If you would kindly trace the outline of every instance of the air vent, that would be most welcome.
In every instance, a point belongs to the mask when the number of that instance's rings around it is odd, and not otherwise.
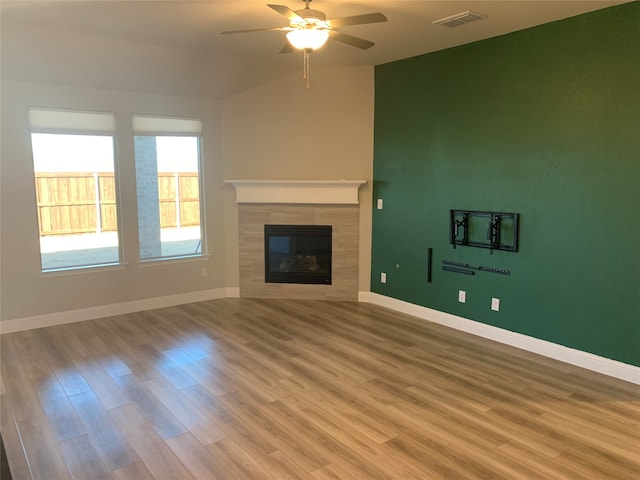
[[[467,11],[460,13],[444,18],[432,22],[432,24],[442,25],[449,27],[454,27],[462,25],[473,21],[482,19],[487,17],[486,16],[472,11]]]

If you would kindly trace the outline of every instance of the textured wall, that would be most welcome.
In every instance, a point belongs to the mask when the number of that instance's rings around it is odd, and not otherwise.
[[[373,149],[373,67],[368,67],[314,69],[312,87],[307,90],[300,75],[286,77],[220,102],[221,132],[221,156],[224,166],[226,179],[275,180],[332,180],[343,179],[368,181],[359,190],[360,212],[359,223],[360,227],[359,290],[368,291],[370,272],[371,188]],[[227,286],[238,286],[238,259],[237,212],[234,187],[227,184],[225,196],[225,228],[226,238],[225,253]]]
[[[374,199],[383,197],[385,209],[373,211],[372,291],[620,361],[640,366],[640,234],[638,218],[640,167],[640,54],[640,4],[634,2],[504,36],[377,67],[376,84],[374,166]],[[460,246],[454,250],[448,243],[450,209],[490,210],[521,213],[520,251],[514,254]],[[510,277],[480,271],[472,277],[440,270],[442,259],[509,269]],[[430,246],[434,253],[433,283],[426,283],[426,251]],[[491,297],[501,298],[501,312],[490,311]],[[458,303],[458,288],[467,291],[467,303]],[[388,274],[388,283],[379,283],[382,270]]]
[[[219,163],[214,160],[219,141],[218,132],[217,102],[204,99],[167,96],[42,84],[2,81],[2,124],[1,193],[0,206],[2,215],[0,260],[2,265],[1,318],[7,320],[129,302],[225,287],[223,253],[216,249],[223,244],[222,192],[214,187],[221,176]],[[115,269],[95,270],[65,274],[41,274],[36,203],[27,108],[34,105],[56,108],[95,111],[114,112],[116,119],[116,160],[118,172],[119,217],[124,266]],[[189,262],[165,262],[143,265],[138,261],[139,243],[133,132],[131,128],[131,115],[140,113],[201,118],[203,122],[204,206],[207,216],[207,239],[214,255]],[[200,268],[208,268],[209,276],[202,277]]]

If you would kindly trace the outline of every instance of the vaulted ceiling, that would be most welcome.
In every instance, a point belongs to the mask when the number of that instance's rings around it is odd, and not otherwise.
[[[79,1],[53,0],[0,0],[2,63],[2,79],[37,81],[106,88],[129,89],[158,93],[222,98],[278,78],[302,71],[302,53],[279,54],[285,42],[284,32],[272,31],[222,36],[221,31],[251,28],[287,26],[287,19],[268,7],[264,1],[248,0],[223,1],[219,0],[126,1],[114,0]],[[328,18],[382,12],[389,22],[341,28],[342,32],[376,42],[369,50],[361,50],[332,40],[311,55],[312,68],[377,65],[496,36],[618,4],[629,0],[504,1],[460,0],[439,1],[314,0],[311,7],[325,12]],[[436,20],[469,10],[487,17],[455,28],[432,24]],[[295,9],[305,8],[302,0],[269,0]]]

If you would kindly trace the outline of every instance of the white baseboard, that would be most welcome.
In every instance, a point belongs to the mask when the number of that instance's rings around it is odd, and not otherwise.
[[[239,298],[240,296],[240,288],[238,287],[226,287],[226,297],[231,298]]]
[[[638,367],[553,343],[467,319],[451,314],[406,302],[371,292],[359,292],[357,299],[361,302],[374,304],[472,334],[538,354],[636,384],[640,384],[640,367]]]
[[[233,288],[213,289],[139,300],[121,303],[54,313],[8,320],[0,322],[0,329],[3,334],[88,320],[142,311],[220,298],[237,296]]]

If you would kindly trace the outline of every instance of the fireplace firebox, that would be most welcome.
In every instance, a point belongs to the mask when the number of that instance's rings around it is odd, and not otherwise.
[[[272,283],[331,284],[332,228],[332,226],[321,225],[264,225],[265,257],[265,283]]]

